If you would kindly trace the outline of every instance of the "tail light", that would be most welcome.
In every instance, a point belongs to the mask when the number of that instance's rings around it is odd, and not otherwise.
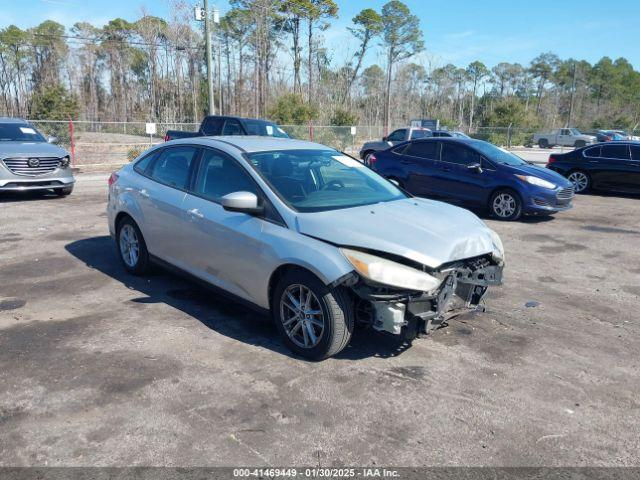
[[[553,163],[557,160],[556,156],[552,154],[551,156],[550,154],[547,165],[549,165]]]
[[[170,138],[168,134],[166,134],[164,138],[165,143],[166,142],[170,140]]]
[[[117,181],[119,177],[117,173],[115,172],[113,172],[110,176],[108,180],[108,186],[110,187],[117,182]]]
[[[369,165],[369,167],[374,167],[377,161],[377,157],[373,154],[370,154],[368,159]]]

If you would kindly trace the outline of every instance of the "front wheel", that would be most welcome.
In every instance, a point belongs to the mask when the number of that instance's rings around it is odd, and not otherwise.
[[[71,187],[67,187],[59,189],[55,189],[54,192],[60,197],[65,197],[69,195],[73,192],[73,186],[69,186]]]
[[[519,195],[514,191],[507,189],[497,191],[493,194],[490,200],[490,209],[492,214],[499,219],[509,221],[517,220],[522,214],[522,201]]]
[[[300,356],[313,360],[322,360],[341,352],[350,341],[354,326],[353,305],[343,287],[331,288],[325,285],[311,273],[303,270],[291,270],[282,277],[274,290],[272,300],[272,314],[277,327],[287,347]]]
[[[571,181],[574,187],[574,191],[577,193],[583,193],[588,191],[591,186],[591,179],[587,173],[579,170],[571,172],[567,178]]]

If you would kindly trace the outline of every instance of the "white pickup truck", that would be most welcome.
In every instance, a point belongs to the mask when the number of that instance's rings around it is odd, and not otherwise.
[[[541,148],[551,148],[555,146],[565,146],[579,148],[597,142],[597,137],[583,134],[575,128],[562,128],[560,129],[555,129],[549,133],[539,134],[535,134],[533,137],[533,143],[538,145]]]

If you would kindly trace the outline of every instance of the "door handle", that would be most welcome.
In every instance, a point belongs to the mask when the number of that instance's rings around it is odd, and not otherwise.
[[[187,213],[193,217],[199,218],[200,219],[204,218],[204,216],[198,209],[194,208],[195,209],[188,210],[188,212]]]
[[[149,198],[150,196],[147,190],[145,189],[141,189],[139,192],[140,195],[145,198]]]
[[[447,167],[441,167],[441,170],[446,172],[450,172],[451,170],[451,168]]]
[[[401,160],[400,164],[408,165],[413,164],[413,162],[409,160]]]

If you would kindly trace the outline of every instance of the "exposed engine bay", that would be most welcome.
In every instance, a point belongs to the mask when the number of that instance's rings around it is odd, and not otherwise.
[[[422,266],[423,270],[441,281],[438,288],[430,292],[400,289],[378,284],[354,272],[349,278],[342,279],[342,284],[349,287],[354,295],[355,306],[354,310],[357,323],[370,326],[376,330],[402,336],[403,340],[410,341],[421,334],[425,334],[441,326],[448,319],[465,312],[480,309],[482,300],[490,285],[500,285],[502,281],[503,262],[489,254],[482,256],[453,262],[443,265],[436,270]]]

